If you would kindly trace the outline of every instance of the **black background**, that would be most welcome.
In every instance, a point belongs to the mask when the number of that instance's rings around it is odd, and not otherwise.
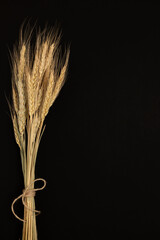
[[[111,1],[91,1],[87,0],[75,1],[10,1],[6,0],[0,3],[0,78],[1,83],[0,94],[1,172],[0,176],[1,188],[0,209],[1,213],[0,222],[0,239],[17,239],[21,238],[22,224],[12,215],[10,207],[13,200],[22,192],[23,182],[19,151],[14,139],[13,130],[6,98],[10,98],[11,92],[9,56],[8,48],[12,50],[13,43],[18,39],[19,29],[24,19],[31,19],[31,23],[37,20],[37,25],[43,27],[47,21],[51,27],[56,21],[60,23],[63,31],[62,44],[71,43],[71,51],[68,78],[59,96],[50,111],[46,119],[46,128],[40,146],[37,160],[36,177],[41,177],[47,180],[47,187],[36,195],[36,207],[43,212],[37,218],[38,233],[39,239],[70,239],[111,239],[116,234],[128,235],[129,240],[135,234],[142,235],[160,233],[160,196],[159,192],[160,178],[160,5],[151,2],[133,1],[119,2]],[[20,201],[16,206],[16,211],[21,217],[24,210]]]

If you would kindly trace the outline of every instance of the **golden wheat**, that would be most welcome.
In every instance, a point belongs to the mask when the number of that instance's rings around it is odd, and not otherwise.
[[[34,189],[35,175],[35,166],[38,148],[43,131],[43,122],[51,106],[54,102],[60,91],[65,81],[69,56],[69,49],[65,52],[63,57],[61,59],[60,48],[60,34],[56,31],[49,31],[45,30],[37,34],[35,45],[31,47],[31,30],[28,34],[28,37],[23,37],[23,32],[21,28],[19,45],[14,48],[12,56],[12,102],[11,113],[15,138],[16,142],[20,149],[22,167],[24,178],[24,184],[25,190],[23,194],[19,196],[16,200],[22,197],[24,205],[24,219],[21,219],[15,214],[13,206],[15,202],[12,205],[12,210],[16,217],[24,222],[23,227],[22,240],[37,240],[37,234],[35,216],[35,206],[34,197],[36,189]]]

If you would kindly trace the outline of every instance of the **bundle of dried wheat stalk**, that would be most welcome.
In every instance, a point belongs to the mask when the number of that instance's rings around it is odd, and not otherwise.
[[[61,56],[60,41],[60,36],[59,31],[45,29],[43,32],[39,31],[36,36],[36,41],[33,48],[31,41],[31,31],[24,34],[21,28],[18,47],[15,47],[11,56],[12,60],[12,95],[11,114],[16,142],[20,149],[22,168],[24,179],[24,186],[25,188],[23,192],[12,204],[12,210],[14,214],[18,219],[23,221],[23,227],[22,240],[37,240],[36,220],[35,217],[37,210],[35,210],[35,203],[34,198],[36,190],[40,190],[44,187],[37,189],[34,188],[34,181],[43,180],[45,186],[45,180],[41,179],[35,179],[35,168],[37,153],[41,137],[44,129],[43,125],[45,117],[48,113],[49,109],[54,102],[60,91],[65,81],[69,57],[69,48],[67,48],[62,58]],[[24,219],[19,218],[14,211],[14,202],[21,198],[24,205]]]

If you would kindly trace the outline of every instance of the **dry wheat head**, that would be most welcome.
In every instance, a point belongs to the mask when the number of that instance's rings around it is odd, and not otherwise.
[[[69,56],[69,47],[61,58],[60,35],[58,31],[45,29],[44,31],[40,31],[37,33],[36,40],[35,44],[31,44],[31,31],[26,35],[29,37],[22,37],[23,33],[22,29],[18,46],[15,46],[13,51],[12,58],[12,118],[16,141],[19,146],[21,145],[21,139],[25,132],[26,127],[29,121],[33,119],[33,126],[37,131],[40,124],[43,125],[43,122],[51,106],[54,102],[60,91],[65,81],[68,64]],[[36,136],[36,133],[32,134]]]

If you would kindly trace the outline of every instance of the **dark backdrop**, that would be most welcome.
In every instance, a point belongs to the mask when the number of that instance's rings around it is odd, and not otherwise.
[[[10,97],[11,93],[9,54],[8,48],[12,49],[13,44],[18,38],[19,29],[25,18],[31,19],[31,23],[37,20],[37,25],[43,27],[47,21],[51,27],[57,20],[61,25],[63,32],[62,44],[71,43],[71,51],[68,78],[60,94],[46,119],[46,129],[41,142],[37,160],[36,177],[43,177],[47,182],[47,188],[36,195],[36,207],[43,212],[37,218],[39,240],[50,239],[60,240],[65,239],[112,239],[111,235],[119,234],[128,235],[128,240],[135,234],[142,235],[160,233],[160,196],[159,192],[160,178],[160,6],[152,2],[132,1],[92,1],[86,0],[72,1],[11,1],[7,0],[0,3],[0,103],[1,163],[1,172],[0,176],[1,188],[0,209],[1,213],[0,222],[0,239],[19,239],[21,235],[22,225],[11,213],[10,206],[15,197],[22,193],[23,183],[19,151],[14,139],[12,124],[6,99]],[[16,206],[16,212],[22,217],[23,209],[20,201]]]

